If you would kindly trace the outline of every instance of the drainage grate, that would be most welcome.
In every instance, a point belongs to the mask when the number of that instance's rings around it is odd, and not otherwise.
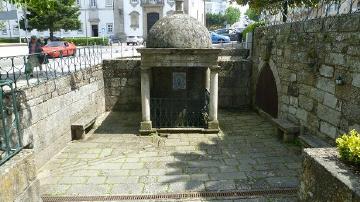
[[[43,202],[53,202],[76,201],[111,201],[132,200],[136,201],[141,200],[154,200],[159,199],[157,200],[168,199],[180,199],[203,198],[217,198],[221,197],[226,198],[239,198],[261,196],[278,195],[282,195],[297,194],[297,188],[280,188],[282,189],[258,190],[246,190],[242,191],[222,192],[201,192],[197,193],[195,192],[191,193],[169,194],[147,195],[126,195],[92,196],[42,196]]]

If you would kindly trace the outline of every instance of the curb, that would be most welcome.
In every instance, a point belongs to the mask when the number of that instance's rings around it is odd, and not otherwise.
[[[0,47],[12,47],[23,46],[27,46],[27,44],[25,43],[0,43]]]

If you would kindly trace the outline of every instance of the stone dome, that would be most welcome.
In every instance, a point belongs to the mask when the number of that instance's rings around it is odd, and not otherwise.
[[[155,23],[149,32],[147,38],[147,48],[192,48],[196,49],[205,48],[211,48],[211,40],[209,32],[206,27],[197,20],[185,14],[174,14],[162,18]]]

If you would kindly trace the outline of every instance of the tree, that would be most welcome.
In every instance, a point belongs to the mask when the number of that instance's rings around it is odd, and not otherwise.
[[[61,29],[68,30],[76,30],[80,28],[81,24],[79,20],[80,11],[78,6],[75,6],[75,0],[33,0],[21,5],[27,10],[26,18],[28,22],[28,30],[36,29],[40,31],[44,31],[49,30],[50,34],[50,38],[53,38],[55,32]],[[25,19],[22,19],[20,23],[22,29],[25,29]]]
[[[6,25],[5,27],[5,22],[0,20],[0,30],[1,30],[5,29]],[[4,5],[5,4],[1,4],[0,2],[0,12],[5,10]]]
[[[217,29],[223,26],[224,26],[225,20],[226,22],[224,15],[220,14],[221,13],[217,14],[207,13],[206,16],[206,24],[209,29]]]
[[[234,7],[228,7],[225,12],[225,19],[227,23],[231,25],[238,21],[241,15],[241,13],[239,9]]]
[[[260,20],[260,13],[257,11],[251,8],[250,8],[245,12],[245,16],[246,14],[249,18],[249,19],[254,21],[257,22]]]
[[[235,2],[235,1],[239,4],[243,5],[247,5],[248,4],[250,8],[259,13],[266,10],[275,13],[281,11],[281,12],[283,16],[283,22],[287,22],[287,16],[289,7],[298,7],[302,6],[311,7],[318,7],[321,1],[330,2],[334,0],[231,0],[231,2]]]

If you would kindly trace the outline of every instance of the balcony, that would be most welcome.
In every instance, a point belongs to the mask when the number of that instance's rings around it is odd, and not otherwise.
[[[141,0],[141,6],[164,6],[164,0]]]

